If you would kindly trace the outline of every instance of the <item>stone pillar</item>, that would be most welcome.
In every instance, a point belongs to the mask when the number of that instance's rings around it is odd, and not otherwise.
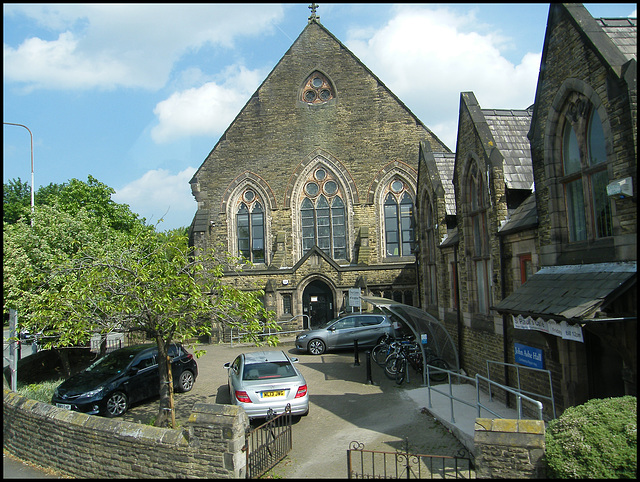
[[[545,444],[545,429],[544,422],[539,420],[522,420],[477,418],[475,424],[475,434],[474,439],[476,470],[477,478],[545,478],[545,473],[543,459]]]
[[[188,422],[185,428],[188,433],[190,445],[198,450],[201,456],[210,457],[213,468],[212,478],[246,478],[246,454],[244,450],[246,430],[249,426],[249,420],[244,410],[238,406],[217,404],[196,403],[193,408]]]

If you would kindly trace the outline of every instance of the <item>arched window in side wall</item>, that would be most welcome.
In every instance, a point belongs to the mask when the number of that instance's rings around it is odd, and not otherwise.
[[[237,237],[238,254],[255,263],[265,263],[265,230],[264,211],[261,204],[256,198],[255,191],[248,189],[242,194],[242,200],[239,204],[236,215]]]
[[[482,174],[478,169],[477,164],[473,162],[467,178],[467,187],[468,197],[467,202],[469,211],[471,247],[471,262],[473,270],[471,277],[474,283],[476,307],[476,311],[481,314],[489,314],[489,308],[492,298],[492,265],[490,256],[487,218],[488,210],[488,204],[486,198],[486,189]]]
[[[436,248],[436,227],[434,211],[434,207],[429,196],[425,196],[425,223],[424,227],[426,251],[424,259],[425,265],[427,303],[430,305],[437,305]]]
[[[385,198],[383,209],[384,219],[386,257],[392,257],[409,256],[413,254],[415,221],[414,218],[414,203],[406,185],[401,179],[393,179],[389,185],[389,191]]]
[[[597,110],[585,98],[579,98],[570,104],[565,115],[562,143],[562,182],[565,197],[568,234],[569,243],[607,237],[613,235],[611,202],[607,195],[606,189],[609,179],[607,167],[606,144],[602,123]]]

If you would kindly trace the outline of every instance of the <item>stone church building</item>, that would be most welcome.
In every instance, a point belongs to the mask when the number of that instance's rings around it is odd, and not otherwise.
[[[352,309],[348,302],[350,288],[422,308],[442,322],[455,343],[461,368],[469,375],[487,375],[487,361],[496,362],[491,379],[512,386],[521,383],[534,393],[549,392],[549,382],[535,370],[549,370],[555,406],[544,400],[546,418],[589,399],[636,393],[637,369],[637,19],[594,19],[581,4],[551,4],[534,105],[526,109],[494,109],[480,106],[473,92],[461,92],[456,153],[450,151],[382,82],[318,21],[314,8],[307,26],[245,105],[192,178],[190,186],[199,206],[189,231],[191,245],[202,251],[218,246],[252,261],[241,273],[229,273],[228,281],[244,289],[263,288],[266,306],[288,330],[313,327]],[[514,367],[534,368],[521,375]]]
[[[534,106],[526,110],[498,110],[480,107],[472,91],[461,93],[456,154],[432,152],[428,141],[421,143],[417,200],[421,307],[442,320],[457,343],[461,366],[467,374],[488,376],[488,361],[494,362],[491,379],[550,397],[552,392],[557,416],[566,408],[592,399],[636,393],[637,375],[637,19],[594,19],[581,4],[551,4]],[[554,403],[543,399],[546,417],[553,417]]]
[[[419,143],[428,141],[435,152],[450,153],[449,149],[357,58],[321,24],[313,12],[306,27],[235,118],[191,180],[191,188],[199,206],[190,229],[190,243],[203,251],[220,243],[235,256],[243,255],[253,263],[233,280],[240,286],[265,289],[265,307],[276,312],[278,320],[299,328],[313,327],[348,310],[349,288],[361,288],[366,293],[387,297],[412,305],[418,300],[415,255],[415,210]]]

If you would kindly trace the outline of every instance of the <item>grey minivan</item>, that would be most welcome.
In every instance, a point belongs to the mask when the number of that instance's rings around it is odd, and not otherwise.
[[[315,355],[319,355],[330,349],[348,348],[354,346],[354,340],[358,340],[358,347],[374,346],[386,333],[394,337],[394,329],[392,320],[384,314],[370,314],[358,313],[331,320],[321,327],[304,332],[298,335],[296,339],[296,349]]]

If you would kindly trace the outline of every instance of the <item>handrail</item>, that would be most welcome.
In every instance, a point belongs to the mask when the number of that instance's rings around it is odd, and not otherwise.
[[[525,395],[511,388],[489,379],[481,375],[477,374],[473,378],[457,373],[453,371],[427,365],[427,373],[428,398],[429,408],[432,408],[431,390],[432,390],[450,399],[450,405],[451,423],[455,423],[454,406],[454,400],[476,409],[479,417],[481,416],[481,409],[484,409],[498,418],[503,418],[501,415],[495,412],[481,402],[480,397],[480,381],[483,380],[487,382],[489,386],[494,385],[506,391],[515,395],[518,402],[518,419],[522,419],[522,402],[523,400],[534,404],[538,410],[539,419],[543,420],[542,413],[543,404],[539,401]],[[452,389],[452,377],[462,378],[474,386],[476,391],[476,400],[475,404],[469,402],[454,396]],[[449,389],[447,393],[431,386],[430,380],[428,373],[431,369],[440,372],[446,372],[448,377],[448,383]]]
[[[256,336],[269,336],[273,334],[286,334],[297,333],[305,331],[305,329],[300,330],[296,330],[282,331],[278,330],[272,333],[271,328],[272,327],[268,327],[268,332],[258,333],[257,332]],[[307,327],[309,324],[309,316],[305,314],[300,314],[302,315],[297,315],[288,320],[279,321],[278,324],[282,324],[289,323],[293,321],[297,318],[302,317],[303,321],[303,328],[305,316],[307,319]],[[245,335],[250,332],[246,332],[242,333],[238,328],[238,333],[235,339],[239,340]],[[233,328],[230,328],[230,346],[233,346],[233,342],[234,338],[233,333]]]
[[[553,417],[557,419],[551,374],[550,370],[524,366],[508,363],[490,360],[487,360],[487,375],[490,379],[490,363],[503,366],[516,367],[517,387],[518,392],[543,398],[551,401],[553,414]],[[521,389],[520,380],[520,369],[547,373],[550,391],[550,396],[524,390]],[[489,387],[489,393],[490,401],[492,398],[492,393]]]
[[[523,399],[534,404],[538,410],[538,419],[543,421],[543,413],[542,415],[543,405],[541,402],[521,393],[514,389],[507,387],[476,373],[476,380],[485,380],[490,386],[495,385],[504,390],[515,395],[517,400],[517,405],[518,419],[522,419],[522,401]],[[492,411],[480,403],[479,394],[479,383],[477,383],[476,388],[477,393],[478,415],[480,417],[480,407],[485,408],[486,410],[500,418],[499,414]]]

